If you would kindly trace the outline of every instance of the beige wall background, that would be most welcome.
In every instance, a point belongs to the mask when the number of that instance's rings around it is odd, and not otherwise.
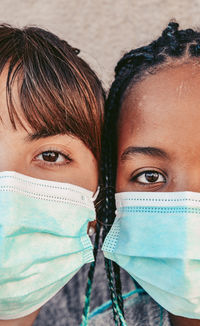
[[[28,24],[35,25],[45,28],[57,34],[68,41],[72,45],[82,50],[81,54],[92,66],[103,81],[106,88],[110,85],[113,76],[114,67],[118,60],[124,52],[132,48],[140,46],[152,40],[160,35],[161,31],[167,24],[170,19],[175,18],[182,28],[195,27],[200,26],[200,0],[53,0],[0,0],[0,9],[1,15],[0,21],[16,25],[21,27]]]

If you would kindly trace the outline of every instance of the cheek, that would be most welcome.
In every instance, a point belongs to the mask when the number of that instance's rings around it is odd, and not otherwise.
[[[86,161],[82,166],[79,173],[79,178],[80,186],[82,183],[82,187],[86,188],[94,192],[95,192],[98,186],[99,173],[98,172],[98,165],[96,159],[93,157],[92,157]]]
[[[81,156],[80,154],[79,158],[75,164],[71,167],[69,175],[68,173],[68,178],[70,178],[70,182],[77,185],[92,191],[95,192],[98,186],[98,177],[99,179],[98,165],[97,161],[93,155],[90,151],[87,151],[83,152],[82,150]]]

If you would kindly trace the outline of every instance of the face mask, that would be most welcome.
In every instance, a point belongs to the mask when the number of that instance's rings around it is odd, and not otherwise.
[[[38,309],[61,289],[84,264],[93,261],[93,254],[92,245],[87,233],[88,222],[95,219],[95,210],[92,196],[92,192],[74,185],[63,183],[36,179],[13,172],[2,172],[0,175],[0,320],[13,319],[25,316]]]
[[[103,247],[104,255],[108,258],[114,261],[127,271],[160,305],[173,314],[190,318],[200,319],[200,194],[189,192],[157,193],[135,192],[116,193],[116,218],[112,227],[105,240]]]

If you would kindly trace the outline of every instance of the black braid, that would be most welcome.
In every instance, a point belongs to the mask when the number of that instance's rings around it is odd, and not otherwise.
[[[124,317],[124,307],[122,295],[121,296],[122,291],[120,275],[120,269],[119,265],[114,262],[113,263],[113,269],[115,277],[115,281],[116,291],[117,299],[119,307]]]
[[[122,101],[126,95],[126,90],[128,91],[134,83],[139,81],[150,73],[155,73],[165,65],[174,62],[175,64],[183,58],[186,61],[192,57],[196,57],[200,56],[200,33],[191,29],[179,30],[179,25],[175,22],[170,22],[159,38],[148,45],[132,50],[124,55],[119,61],[115,69],[115,78],[110,89],[105,108],[105,122],[102,143],[102,162],[101,162],[103,182],[105,187],[105,203],[102,208],[100,216],[104,225],[104,238],[109,230],[110,226],[113,222],[115,217],[115,183],[116,175],[117,153],[117,122]],[[114,263],[115,287],[115,291],[111,288],[111,297],[113,301],[113,307],[115,307],[115,300],[117,299],[118,305],[123,314],[123,301],[121,293],[121,287],[119,269]],[[107,261],[106,266],[110,285],[112,282],[112,269]],[[114,309],[114,319],[117,319],[115,308]]]
[[[94,276],[96,264],[96,262],[98,251],[100,235],[100,227],[98,223],[97,222],[96,231],[93,254],[94,254],[94,262],[91,263],[90,266],[88,274],[88,278],[86,287],[85,296],[85,303],[83,311],[82,319],[82,323],[81,326],[84,326],[88,324],[89,311],[90,307],[90,303],[92,287]]]
[[[112,272],[112,262],[106,258],[105,259],[105,267],[107,275],[110,291],[112,303],[113,314],[115,325],[118,325],[119,319],[119,318],[116,307],[116,297],[114,288]]]

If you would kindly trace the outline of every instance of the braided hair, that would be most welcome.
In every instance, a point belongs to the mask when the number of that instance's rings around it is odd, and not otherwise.
[[[175,65],[179,63],[186,62],[200,56],[200,33],[191,29],[179,30],[179,25],[175,22],[170,22],[159,38],[148,45],[132,50],[124,55],[119,61],[115,69],[115,78],[110,89],[105,108],[105,120],[102,144],[102,176],[105,189],[105,202],[102,208],[100,216],[102,224],[104,224],[104,236],[106,235],[115,218],[115,189],[117,158],[117,123],[121,105],[128,92],[136,82],[140,81],[151,73],[155,73],[160,69],[168,65]],[[106,267],[113,304],[113,308],[115,324],[119,324],[123,325],[123,301],[121,293],[121,285],[119,268],[117,264],[106,259]]]

